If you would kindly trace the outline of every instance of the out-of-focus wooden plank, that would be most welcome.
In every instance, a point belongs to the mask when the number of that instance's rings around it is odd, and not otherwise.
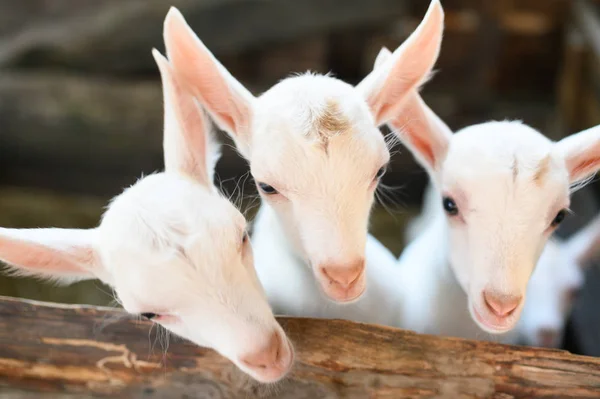
[[[558,79],[558,104],[560,115],[568,132],[573,132],[583,129],[582,112],[582,104],[583,88],[585,80],[584,74],[585,68],[585,62],[587,50],[582,36],[577,26],[571,25],[565,39],[561,69]]]
[[[596,8],[591,5],[588,0],[574,0],[572,10],[575,23],[581,31],[596,57],[600,58],[600,19]]]
[[[16,3],[11,0],[0,0],[0,21],[6,20],[7,29],[0,29],[0,66],[24,65],[37,68],[50,65],[105,74],[110,73],[128,74],[156,70],[149,50],[154,47],[162,49],[162,24],[171,5],[179,7],[190,25],[213,52],[219,55],[237,54],[250,50],[301,39],[308,36],[362,26],[374,26],[389,22],[404,14],[404,2],[395,0],[279,0],[275,1],[255,0],[173,0],[169,2],[162,0],[112,0],[76,1],[58,1],[24,0]]]
[[[146,397],[157,398],[193,397],[230,398],[266,397],[281,398],[349,398],[501,398],[546,397],[597,398],[600,393],[600,359],[572,355],[561,351],[499,345],[495,343],[420,335],[408,331],[338,320],[325,320],[282,317],[278,319],[295,345],[297,363],[289,378],[275,386],[260,386],[250,381],[229,362],[214,352],[180,341],[170,342],[166,357],[158,348],[151,352],[148,334],[150,323],[130,320],[119,310],[91,307],[58,305],[0,298],[0,384],[3,392],[26,392],[32,395],[53,394],[55,398],[67,398],[77,394],[116,398]],[[106,325],[108,320],[120,320]]]

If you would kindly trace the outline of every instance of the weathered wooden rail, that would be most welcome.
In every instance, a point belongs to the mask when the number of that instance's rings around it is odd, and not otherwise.
[[[35,397],[72,398],[108,397],[115,398],[240,398],[263,397],[292,398],[516,398],[600,398],[600,359],[573,355],[563,351],[538,349],[420,335],[403,330],[336,320],[280,318],[281,323],[295,344],[298,362],[288,379],[274,386],[260,386],[248,379],[229,362],[212,351],[173,339],[166,354],[158,347],[153,349],[150,323],[133,320],[117,309],[52,304],[0,297],[0,397],[31,398]]]

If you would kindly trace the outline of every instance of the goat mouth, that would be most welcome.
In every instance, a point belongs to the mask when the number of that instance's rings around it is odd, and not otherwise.
[[[339,297],[333,297],[327,294],[328,298],[333,301],[337,303],[344,304],[350,304],[355,302],[361,297],[364,292],[364,288],[361,292],[353,296]]]
[[[473,305],[471,307],[471,313],[475,320],[478,325],[484,330],[489,333],[496,334],[500,334],[505,333],[511,330],[515,327],[516,321],[515,317],[511,314],[505,317],[500,317],[493,315],[489,315],[488,317],[484,317],[480,311],[478,311],[477,306]]]
[[[342,304],[350,304],[355,302],[360,299],[366,290],[366,284],[360,281],[361,277],[349,287],[341,287],[336,283],[329,280],[319,279],[318,282],[324,295],[332,302]]]

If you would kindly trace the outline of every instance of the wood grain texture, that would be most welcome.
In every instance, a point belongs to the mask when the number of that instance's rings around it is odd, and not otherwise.
[[[173,338],[165,356],[160,348],[152,348],[151,323],[132,320],[121,311],[115,309],[42,303],[2,297],[0,301],[0,391],[12,397],[37,397],[43,394],[53,398],[94,397],[129,398],[241,398],[264,397],[291,398],[445,398],[598,398],[600,394],[600,359],[572,355],[563,351],[537,349],[420,335],[408,331],[336,320],[280,318],[280,322],[295,344],[298,361],[290,377],[274,386],[261,386],[249,380],[228,361],[210,350],[200,348]]]
[[[192,28],[209,48],[219,56],[235,54],[276,44],[301,39],[307,36],[361,26],[375,26],[388,23],[405,13],[404,2],[395,0],[309,0],[300,1],[292,0],[265,1],[261,0],[131,0],[125,2],[117,0],[72,1],[23,0],[17,5],[11,0],[0,0],[0,66],[5,67],[44,65],[104,74],[108,73],[125,75],[138,71],[156,71],[155,63],[150,55],[150,49],[157,46],[162,52],[162,24],[170,6],[178,6]]]

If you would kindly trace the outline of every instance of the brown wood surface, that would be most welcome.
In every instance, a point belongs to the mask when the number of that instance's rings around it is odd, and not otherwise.
[[[0,393],[14,397],[33,397],[76,398],[95,397],[128,398],[241,398],[264,397],[293,398],[448,398],[598,398],[600,394],[600,359],[572,355],[563,351],[537,349],[420,335],[408,331],[336,320],[280,318],[280,322],[296,345],[297,363],[293,372],[285,381],[273,386],[260,386],[250,381],[229,362],[212,351],[196,347],[186,342],[172,339],[165,356],[160,346],[154,347],[150,323],[133,320],[116,309],[41,303],[3,297],[0,301]]]
[[[237,54],[254,49],[263,49],[270,45],[302,39],[308,36],[362,26],[375,26],[388,23],[405,14],[404,1],[392,0],[282,0],[274,1],[252,0],[105,0],[83,1],[10,0],[0,0],[0,67],[27,67],[44,65],[105,74],[127,74],[143,71],[155,72],[156,68],[149,52],[152,47],[163,49],[161,32],[163,21],[170,6],[178,6],[192,28],[209,48],[219,56]]]

